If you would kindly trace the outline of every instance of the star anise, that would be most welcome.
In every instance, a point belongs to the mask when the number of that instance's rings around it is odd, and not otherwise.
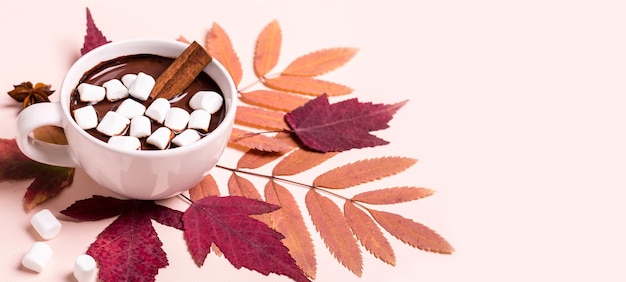
[[[50,90],[51,86],[46,84],[41,83],[37,83],[33,88],[33,83],[29,82],[24,82],[18,85],[14,85],[14,89],[7,93],[14,99],[19,102],[23,102],[23,107],[25,108],[33,104],[43,102],[50,102],[48,96],[55,92],[54,90]]]

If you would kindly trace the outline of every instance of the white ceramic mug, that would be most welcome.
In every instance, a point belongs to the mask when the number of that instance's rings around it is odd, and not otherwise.
[[[57,166],[81,168],[98,184],[128,198],[152,200],[168,198],[189,189],[199,183],[205,174],[214,167],[227,145],[234,121],[237,99],[235,86],[226,69],[214,59],[207,66],[204,70],[218,85],[224,96],[226,113],[224,119],[214,131],[191,145],[165,150],[128,151],[119,149],[97,139],[79,127],[71,116],[69,108],[71,94],[84,73],[102,62],[122,56],[137,54],[151,54],[174,58],[178,56],[188,45],[181,42],[151,39],[137,39],[109,43],[99,47],[84,55],[73,64],[65,76],[60,89],[59,102],[35,104],[24,109],[19,115],[17,121],[17,143],[23,154],[36,161]],[[64,129],[69,145],[57,145],[43,142],[33,138],[31,133],[34,129],[47,125],[59,126]]]

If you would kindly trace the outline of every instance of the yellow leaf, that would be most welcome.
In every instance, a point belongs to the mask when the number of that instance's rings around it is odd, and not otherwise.
[[[235,122],[239,124],[244,125],[260,128],[276,130],[287,130],[290,128],[285,121],[284,118],[285,113],[276,111],[253,107],[242,106],[238,106],[236,113]]]
[[[339,262],[356,275],[360,277],[362,274],[362,258],[361,251],[346,219],[337,205],[331,200],[317,193],[314,189],[310,189],[305,196],[305,202],[313,223],[329,250]]]
[[[280,27],[277,21],[274,20],[265,27],[260,34],[257,40],[256,45],[254,59],[254,69],[256,76],[260,78],[267,74],[271,69],[275,67],[279,58],[282,41],[282,36]]]
[[[341,189],[350,187],[379,179],[396,174],[406,169],[415,164],[417,160],[411,158],[401,157],[383,157],[377,158],[362,160],[333,169],[317,177],[312,184],[315,186],[337,189]]]
[[[441,236],[431,229],[421,224],[409,219],[403,217],[399,215],[387,212],[372,210],[370,208],[369,212],[380,225],[392,235],[410,246],[426,251],[435,252],[445,254],[451,254],[455,249]]]
[[[306,150],[301,148],[298,148],[292,152],[278,163],[274,168],[272,174],[277,176],[292,175],[300,173],[318,165],[339,153],[340,152],[330,152],[324,153]]]
[[[298,58],[288,65],[282,73],[283,75],[304,76],[315,76],[323,74],[336,69],[342,66],[354,57],[358,50],[355,48],[330,48],[326,49],[320,50],[304,55]]]
[[[212,27],[206,35],[205,41],[205,45],[209,54],[226,68],[234,81],[235,86],[238,86],[242,79],[243,73],[240,61],[234,49],[231,41],[229,37],[223,29],[223,28],[216,23],[213,23]]]
[[[310,99],[300,95],[296,95],[283,92],[266,90],[257,90],[252,92],[244,93],[240,93],[240,99],[244,102],[266,108],[289,112],[303,105],[310,100]]]
[[[309,77],[303,77],[282,75],[277,77],[263,80],[264,85],[271,89],[302,94],[315,96],[319,96],[326,93],[329,96],[335,96],[344,95],[352,93],[352,89],[346,86],[339,84]]]
[[[344,205],[344,213],[354,233],[365,248],[376,257],[385,262],[391,265],[395,265],[395,256],[392,248],[388,241],[384,236],[377,224],[364,212],[358,208],[350,201],[346,201]]]
[[[316,272],[316,261],[314,248],[310,233],[306,226],[300,209],[292,194],[284,187],[273,181],[269,181],[265,187],[265,197],[267,202],[280,206],[281,208],[271,213],[272,227],[286,237],[281,241],[289,250],[289,252],[296,262],[306,275],[315,280]]]
[[[430,189],[413,187],[396,187],[390,188],[364,192],[353,196],[351,200],[361,202],[372,204],[393,204],[415,200],[426,197],[432,195],[435,191]]]
[[[237,128],[233,128],[229,141],[233,144],[245,147],[245,148],[258,150],[262,151],[273,152],[285,152],[291,150],[293,146],[276,138],[269,137],[251,132],[243,130]]]

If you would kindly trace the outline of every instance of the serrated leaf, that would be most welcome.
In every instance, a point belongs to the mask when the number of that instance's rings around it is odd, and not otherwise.
[[[262,107],[269,109],[284,111],[291,111],[303,105],[311,99],[305,97],[301,95],[296,95],[278,91],[264,90],[256,90],[250,92],[244,93],[240,93],[240,97],[241,101],[254,105]]]
[[[410,246],[426,251],[435,252],[445,254],[451,254],[455,249],[441,236],[431,229],[421,224],[397,214],[369,209],[369,211],[373,218],[386,230],[392,235]]]
[[[284,117],[286,113],[282,112],[276,111],[253,107],[242,106],[238,106],[236,111],[235,122],[238,124],[260,128],[264,129],[281,130],[286,130],[290,128],[285,121]]]
[[[401,172],[408,168],[418,161],[415,159],[404,157],[382,157],[362,160],[339,167],[326,172],[316,178],[313,183],[314,186],[336,189],[342,189],[387,177]]]
[[[299,57],[288,65],[282,73],[283,75],[304,76],[315,76],[327,73],[342,66],[354,57],[359,49],[353,48],[330,48],[328,49],[324,49],[309,53]]]
[[[266,164],[283,156],[286,151],[276,152],[268,152],[251,149],[245,152],[239,160],[237,164],[237,168],[247,168],[251,169],[258,168]],[[295,141],[290,133],[286,132],[280,132],[273,137],[271,137],[281,141],[292,148],[299,146]]]
[[[152,219],[166,225],[182,229],[181,220],[183,213],[163,206],[157,205],[152,201],[122,200],[109,197],[95,196],[88,199],[78,201],[60,213],[81,220],[98,220],[112,216],[120,215],[98,235],[96,240],[89,247],[86,253],[93,257],[99,265],[98,278],[104,281],[154,281],[159,269],[164,268],[169,264],[165,253],[162,248],[162,244],[152,224]]]
[[[207,33],[205,40],[205,46],[209,54],[226,68],[234,81],[235,86],[239,85],[242,79],[243,73],[240,61],[234,49],[231,41],[228,35],[221,26],[214,22],[211,28]]]
[[[312,151],[301,148],[297,148],[279,162],[274,168],[272,174],[276,176],[294,175],[303,172],[312,168],[335,156],[339,152],[330,152],[324,153]]]
[[[273,20],[262,30],[257,40],[255,49],[254,60],[254,67],[255,75],[260,78],[264,76],[276,66],[280,55],[282,40],[282,33],[277,20]]]
[[[361,103],[355,98],[339,102],[331,105],[326,95],[323,95],[310,101],[306,104],[285,115],[285,120],[300,140],[308,147],[314,150],[325,152],[334,151],[343,151],[356,148],[373,147],[388,144],[388,142],[370,134],[371,131],[380,130],[389,127],[388,123],[394,115],[407,101],[394,104],[383,104]]]
[[[102,45],[106,44],[110,42],[102,33],[96,25],[94,21],[90,12],[89,8],[86,8],[86,20],[87,18],[86,27],[87,25],[86,31],[86,35],[84,36],[84,40],[83,47],[80,49],[81,55],[84,55],[90,51]]]
[[[261,222],[250,217],[250,215],[267,213],[276,210],[278,206],[255,200],[235,196],[221,197],[210,196],[202,199],[190,206],[185,212],[182,219],[185,227],[184,236],[196,265],[202,265],[212,243],[218,246],[230,263],[237,269],[244,267],[266,275],[273,273],[286,276],[296,281],[309,281],[290,255],[288,249],[281,243],[282,235]]]
[[[291,150],[292,146],[281,140],[276,138],[269,137],[244,130],[236,128],[233,128],[230,138],[229,142],[241,146],[252,149],[269,152],[285,152]]]
[[[367,214],[357,207],[350,201],[346,201],[344,205],[344,211],[346,218],[354,233],[364,247],[373,255],[383,261],[391,265],[395,265],[395,255],[393,250],[387,239],[386,239],[378,226]]]
[[[289,250],[289,252],[296,262],[306,275],[314,279],[316,275],[316,261],[314,248],[310,233],[304,222],[303,216],[295,199],[291,193],[284,187],[273,181],[269,181],[265,187],[265,197],[267,202],[282,207],[270,214],[273,228],[285,236],[282,242]]]
[[[24,155],[19,149],[14,139],[4,139],[0,138],[0,181],[13,180],[22,180],[34,178],[34,180],[28,187],[23,199],[25,209],[30,210],[36,206],[56,196],[65,188],[72,184],[75,172],[75,168],[66,168],[47,165],[33,161]]]
[[[230,196],[239,196],[255,200],[264,201],[260,194],[259,190],[255,187],[253,183],[246,179],[240,176],[233,172],[230,177],[228,181],[228,188]],[[269,226],[271,221],[269,214],[263,214],[259,215],[252,215],[252,217],[260,221],[265,223]]]
[[[361,251],[343,214],[337,205],[331,200],[317,193],[314,189],[310,189],[305,196],[305,202],[313,223],[329,250],[339,262],[356,275],[360,277],[362,274],[362,258]]]
[[[267,78],[262,82],[265,86],[271,89],[307,95],[318,96],[325,94],[329,96],[338,96],[352,93],[352,89],[346,86],[336,83],[309,77],[303,77],[282,75],[274,78]]]
[[[371,204],[383,205],[390,204],[394,204],[416,200],[432,195],[436,191],[419,187],[395,187],[393,188],[389,188],[383,189],[364,192],[353,196],[350,200]]]
[[[220,192],[217,184],[214,178],[211,174],[206,175],[200,183],[193,187],[189,191],[190,199],[194,202],[199,200],[205,197],[212,196],[220,196]]]

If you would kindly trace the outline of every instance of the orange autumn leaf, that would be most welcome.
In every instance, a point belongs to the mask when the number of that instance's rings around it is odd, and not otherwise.
[[[274,68],[278,62],[282,41],[282,35],[280,27],[277,21],[275,19],[265,27],[260,34],[257,40],[254,56],[254,70],[257,77],[261,78]]]
[[[238,86],[242,79],[243,73],[240,61],[234,49],[231,41],[229,37],[223,29],[223,28],[216,23],[213,23],[211,29],[207,32],[205,40],[205,46],[209,54],[226,68],[234,81],[235,86]]]
[[[188,39],[181,35],[179,35],[179,36],[176,40],[180,42],[189,44],[191,43]]]
[[[419,223],[396,214],[380,211],[370,209],[369,211],[373,218],[386,230],[392,235],[408,245],[422,250],[427,251],[445,254],[451,254],[455,249],[442,237],[433,230]]]
[[[68,145],[66,137],[62,128],[54,126],[43,126],[33,130],[33,134],[36,139],[49,143],[63,145]]]
[[[205,176],[200,183],[193,187],[189,190],[190,198],[193,202],[195,202],[203,198],[210,196],[220,196],[220,192],[217,184],[213,176],[209,174],[209,175]]]
[[[326,93],[329,96],[335,96],[344,95],[352,93],[352,89],[346,86],[340,84],[308,77],[290,76],[282,75],[277,77],[263,80],[263,84],[269,88],[277,90],[302,94],[306,95],[319,96]]]
[[[353,196],[350,200],[372,204],[377,204],[382,205],[389,204],[393,204],[416,200],[432,195],[435,191],[434,190],[418,187],[396,187],[390,188],[383,189],[364,192]]]
[[[234,196],[239,196],[247,198],[256,200],[263,201],[263,200],[259,192],[252,182],[238,175],[233,172],[230,177],[228,181],[228,185],[229,195]],[[254,218],[270,226],[271,226],[270,214],[265,213],[264,214],[250,215],[250,217]]]
[[[395,265],[395,254],[390,244],[378,226],[367,214],[357,207],[350,201],[346,201],[344,205],[344,211],[346,218],[354,233],[364,247],[373,255],[383,261],[391,265]]]
[[[258,168],[266,164],[283,156],[285,152],[268,152],[251,149],[246,151],[238,161],[237,168],[246,168],[251,169]],[[290,133],[286,132],[280,132],[273,137],[274,138],[283,142],[291,148],[297,147],[298,145],[292,137]]]
[[[249,149],[253,149],[262,151],[273,152],[285,152],[291,150],[293,147],[289,144],[276,138],[269,137],[240,129],[236,128],[233,128],[230,138],[229,142],[233,144],[245,147]]]
[[[264,90],[257,90],[252,92],[244,93],[240,93],[240,97],[241,101],[254,105],[270,109],[273,109],[288,112],[293,110],[303,105],[310,100],[310,99],[300,95],[296,95],[278,91]]]
[[[314,189],[310,189],[305,196],[305,203],[311,217],[313,223],[329,250],[336,259],[349,270],[359,277],[362,275],[362,258],[361,251],[348,223],[340,209],[333,201],[317,193]]]
[[[260,128],[276,130],[288,130],[289,128],[284,119],[285,112],[281,112],[254,107],[238,106],[236,111],[235,122],[238,124],[250,126]]]
[[[280,206],[281,208],[271,213],[272,226],[271,227],[285,236],[282,242],[289,250],[289,252],[296,262],[306,275],[314,279],[316,275],[316,260],[314,247],[309,230],[306,226],[300,209],[293,195],[284,187],[271,180],[266,184],[264,193],[267,202],[273,204]]]
[[[316,166],[329,159],[340,152],[329,152],[325,153],[307,150],[302,148],[298,148],[292,152],[280,161],[274,168],[272,174],[276,176],[294,175],[303,172]]]
[[[304,76],[317,76],[334,70],[342,66],[354,57],[358,50],[355,48],[330,48],[316,51],[299,57],[289,64],[282,73],[283,75]]]
[[[379,158],[375,158],[362,160],[333,169],[317,177],[312,184],[315,186],[336,189],[341,189],[350,187],[379,179],[396,174],[408,168],[416,163],[416,159],[401,157],[383,157]]]

